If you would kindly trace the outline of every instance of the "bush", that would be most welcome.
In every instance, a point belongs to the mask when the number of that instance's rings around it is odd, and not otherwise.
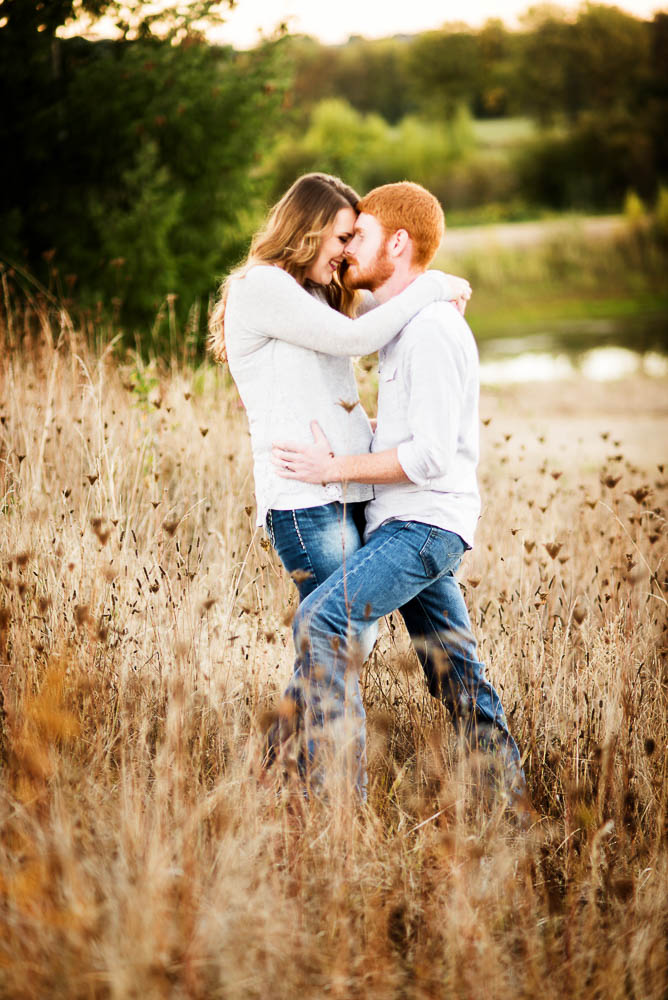
[[[652,198],[659,183],[651,148],[652,142],[641,122],[628,112],[619,112],[603,118],[595,115],[587,116],[567,134],[546,134],[543,138],[525,145],[518,154],[515,160],[522,192],[529,201],[559,209],[584,208],[617,209],[629,189],[635,189],[642,198]]]
[[[337,99],[327,99],[315,106],[302,138],[293,134],[283,137],[275,148],[265,167],[266,175],[272,179],[272,194],[275,199],[302,173],[308,170],[323,170],[342,176],[344,180],[362,192],[381,184],[399,181],[408,178],[435,190],[449,166],[459,161],[474,148],[475,140],[469,114],[463,110],[448,124],[428,122],[414,116],[406,116],[395,126],[389,125],[379,114],[361,114],[344,101]]]
[[[51,262],[52,273],[76,275],[81,304],[115,300],[124,330],[149,327],[167,293],[174,295],[178,317],[183,322],[196,301],[206,301],[222,271],[238,259],[248,237],[249,207],[263,193],[257,168],[262,149],[272,138],[284,83],[279,42],[244,54],[209,45],[195,37],[180,45],[154,40],[89,43],[79,38],[51,41],[58,57],[35,65],[30,95],[19,95],[6,111],[0,130],[1,145],[13,153],[0,162],[0,254],[40,274],[45,253]],[[17,67],[5,63],[0,72],[6,86]]]

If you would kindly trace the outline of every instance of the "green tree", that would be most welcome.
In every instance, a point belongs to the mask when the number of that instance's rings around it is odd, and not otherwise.
[[[477,94],[473,110],[476,117],[501,117],[513,113],[515,106],[515,77],[519,52],[519,33],[509,31],[499,19],[487,20],[476,36],[480,69],[479,90]]]
[[[404,56],[407,44],[404,40],[392,38],[373,40],[353,37],[343,46],[325,46],[311,38],[300,36],[290,40],[290,54],[296,73],[291,97],[295,108],[307,112],[324,98],[340,98],[359,111],[379,114],[387,121],[395,123],[416,107],[411,97]]]
[[[264,167],[273,182],[272,195],[277,198],[302,172],[319,169],[338,174],[362,193],[377,185],[410,178],[430,188],[442,187],[443,177],[453,163],[461,161],[472,150],[474,139],[468,114],[462,109],[452,122],[428,122],[415,116],[406,116],[396,125],[389,125],[380,115],[360,113],[341,99],[326,99],[314,107],[305,130],[284,134]]]
[[[564,12],[556,13],[548,8],[543,19],[537,22],[534,15],[534,27],[525,33],[519,67],[519,85],[525,107],[545,125],[563,116],[571,123],[575,123],[582,114],[594,110],[602,114],[636,107],[646,80],[649,57],[650,36],[647,23],[616,8],[597,4],[585,4],[575,21],[568,21]]]
[[[668,168],[666,121],[668,110],[665,68],[668,51],[668,17],[659,14],[650,24],[612,7],[589,3],[582,7],[574,21],[551,9],[535,12],[524,34],[519,79],[524,105],[544,126],[559,125],[557,134],[546,134],[524,152],[520,168],[522,188],[530,199],[558,207],[618,207],[629,189],[637,190],[642,197],[652,200]]]
[[[39,271],[44,253],[53,250],[60,273],[77,274],[81,301],[120,299],[120,319],[126,327],[149,326],[165,293],[175,293],[182,319],[196,300],[206,299],[222,271],[240,255],[247,235],[250,208],[263,195],[257,168],[263,147],[271,140],[287,80],[279,40],[245,54],[207,44],[192,25],[190,32],[178,11],[172,23],[164,11],[159,21],[141,22],[139,4],[119,25],[127,40],[89,43],[80,38],[58,39],[54,23],[41,32],[39,18],[10,20],[0,31],[0,72],[4,91],[13,93],[28,71],[31,85],[18,91],[15,103],[6,102],[0,138],[13,155],[0,160],[0,253]],[[3,62],[2,57],[17,34],[35,45],[28,70],[19,60]]]
[[[473,107],[480,88],[481,72],[480,53],[474,32],[457,30],[444,30],[425,33],[417,37],[411,46],[407,58],[408,69],[414,90],[423,109],[436,120],[453,120],[461,106]]]

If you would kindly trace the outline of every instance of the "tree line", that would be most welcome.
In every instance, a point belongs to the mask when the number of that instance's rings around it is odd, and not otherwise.
[[[84,0],[76,8],[115,19],[116,39],[90,42],[80,37],[62,38],[58,30],[74,16],[75,0],[5,0],[0,8],[0,145],[0,255],[7,266],[36,275],[55,294],[84,308],[112,311],[126,331],[154,326],[165,301],[201,343],[208,298],[220,275],[239,258],[265,205],[304,169],[333,169],[362,188],[409,175],[430,185],[451,209],[519,197],[532,206],[615,208],[630,188],[651,200],[668,173],[668,13],[645,21],[606,6],[587,4],[571,18],[552,7],[534,8],[514,32],[493,20],[477,31],[458,24],[420,35],[325,46],[307,37],[277,37],[246,53],[207,43],[200,18],[212,16],[213,0],[201,0],[148,15],[142,0]],[[476,158],[471,120],[525,116],[535,121],[534,137],[518,146],[514,161]]]
[[[0,31],[0,148],[0,253],[5,262],[35,274],[58,296],[92,309],[112,310],[123,327],[144,329],[153,324],[168,295],[182,323],[189,323],[194,339],[201,341],[206,323],[202,312],[217,278],[242,252],[251,208],[262,193],[257,166],[276,127],[289,74],[274,42],[247,53],[209,44],[194,25],[206,2],[184,20],[177,9],[164,11],[158,23],[142,16],[141,4],[134,3],[136,18],[132,28],[124,19],[126,5],[90,0],[84,5],[98,15],[106,10],[116,17],[118,39],[90,42],[78,37],[62,39],[56,33],[72,14],[74,0],[5,0],[0,10],[5,19]]]
[[[323,46],[308,37],[291,40],[295,72],[293,104],[305,116],[324,99],[341,98],[361,114],[376,113],[393,125],[414,114],[435,123],[455,122],[464,109],[475,119],[528,116],[539,126],[539,138],[525,149],[516,171],[526,200],[555,208],[617,206],[629,188],[652,200],[668,169],[668,13],[659,13],[649,22],[606,5],[586,3],[574,17],[549,4],[530,9],[519,30],[508,30],[500,20],[489,20],[479,31],[457,24],[416,36],[371,41],[356,37],[343,46]]]

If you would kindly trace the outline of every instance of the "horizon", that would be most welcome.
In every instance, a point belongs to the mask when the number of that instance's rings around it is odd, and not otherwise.
[[[269,36],[282,23],[286,23],[290,34],[310,35],[324,44],[343,44],[352,36],[360,36],[368,39],[417,34],[441,28],[446,24],[464,24],[476,30],[489,20],[500,20],[509,28],[519,28],[522,19],[531,10],[541,6],[551,6],[573,14],[585,4],[580,3],[534,4],[527,0],[469,0],[464,17],[448,5],[434,4],[433,0],[412,0],[411,4],[390,12],[376,3],[360,5],[358,0],[340,0],[334,18],[329,10],[308,0],[242,0],[235,9],[227,13],[225,24],[209,32],[212,39],[241,47],[251,47],[260,41],[263,33]],[[616,7],[635,16],[648,19],[661,10],[663,6],[650,0],[630,0],[620,3],[603,1],[602,6]]]
[[[489,21],[500,21],[510,30],[520,28],[523,20],[533,10],[547,6],[573,15],[586,4],[577,2],[534,4],[527,0],[469,0],[465,18],[452,16],[446,7],[435,13],[433,0],[413,0],[409,7],[399,8],[389,13],[384,8],[381,14],[374,13],[381,5],[371,4],[360,5],[358,0],[340,0],[335,19],[328,10],[307,0],[242,0],[236,7],[224,13],[224,23],[204,30],[207,38],[215,44],[231,45],[239,49],[251,48],[277,32],[284,24],[289,34],[310,36],[324,45],[343,45],[353,36],[371,40],[400,36],[410,36],[456,24],[476,31]],[[107,16],[97,19],[88,16],[75,19],[58,33],[62,38],[79,34],[90,37],[108,37],[116,33],[113,19]],[[617,8],[633,16],[647,20],[668,7],[652,0],[628,0],[619,4],[603,0],[596,5]]]

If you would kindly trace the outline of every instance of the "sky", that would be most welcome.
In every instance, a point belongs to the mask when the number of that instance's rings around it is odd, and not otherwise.
[[[535,0],[469,0],[462,4],[447,3],[440,0],[403,0],[391,4],[384,0],[339,0],[335,3],[326,3],[321,0],[239,0],[237,8],[226,15],[226,24],[216,32],[215,39],[242,49],[256,44],[262,31],[268,35],[284,20],[292,33],[310,34],[327,43],[344,42],[352,33],[372,37],[385,37],[395,34],[411,34],[439,27],[446,22],[463,21],[476,28],[490,18],[500,18],[510,26],[516,25],[518,16],[535,4]],[[660,9],[668,9],[666,0],[663,4],[649,0],[621,0],[615,5],[638,16],[649,17]],[[579,3],[561,3],[562,8],[577,9]]]

